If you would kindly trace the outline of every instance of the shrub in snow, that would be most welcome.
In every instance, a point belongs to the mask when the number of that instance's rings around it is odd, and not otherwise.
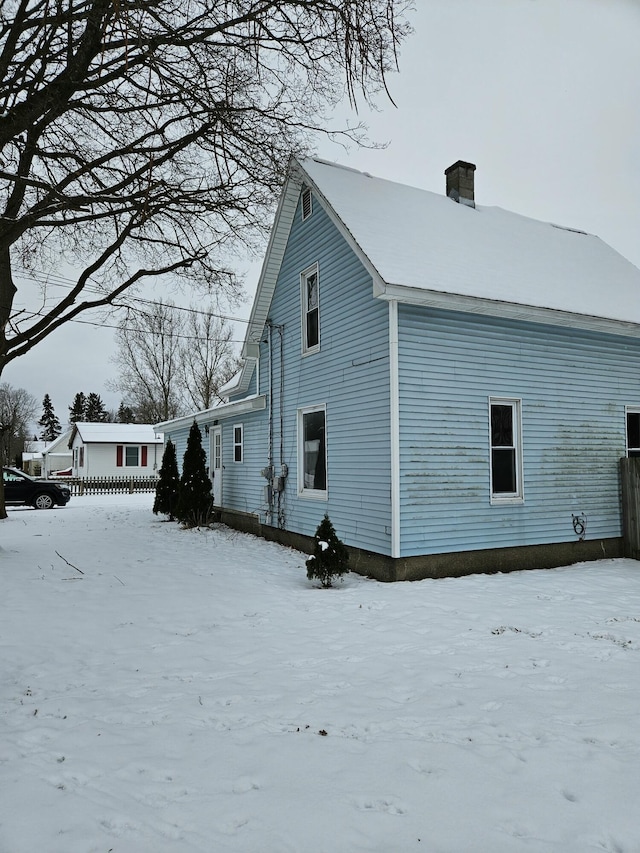
[[[314,552],[306,561],[307,577],[311,580],[315,578],[319,580],[324,588],[332,587],[332,581],[336,578],[340,578],[349,571],[349,561],[347,549],[338,537],[332,524],[327,513],[318,527],[315,536]]]
[[[169,516],[169,521],[173,521],[177,505],[179,492],[179,476],[175,446],[169,438],[164,451],[154,501],[153,514],[164,513]]]
[[[212,494],[212,486],[206,470],[206,455],[202,445],[202,439],[200,430],[195,419],[189,433],[186,449],[183,460],[182,474],[180,479],[178,503],[175,514],[179,521],[188,527],[193,527],[206,524],[209,520],[213,503]]]

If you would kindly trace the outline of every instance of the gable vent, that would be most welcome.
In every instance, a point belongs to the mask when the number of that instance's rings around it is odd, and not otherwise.
[[[310,189],[304,189],[302,195],[302,219],[304,220],[310,217],[312,213],[312,193]]]

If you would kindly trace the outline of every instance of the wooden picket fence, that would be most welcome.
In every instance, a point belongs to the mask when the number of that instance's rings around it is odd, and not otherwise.
[[[640,457],[633,458],[621,458],[620,463],[624,549],[625,556],[640,560]]]
[[[126,477],[104,476],[102,477],[76,478],[56,478],[57,483],[70,487],[72,495],[120,494],[146,493],[155,491],[158,479],[156,476],[144,477]]]

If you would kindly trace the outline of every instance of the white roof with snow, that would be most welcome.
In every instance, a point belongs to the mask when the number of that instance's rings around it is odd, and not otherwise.
[[[640,270],[596,236],[538,221],[495,207],[470,207],[435,193],[376,178],[362,172],[313,159],[304,159],[298,163],[300,181],[308,184],[329,206],[335,222],[366,262],[373,275],[376,296],[459,310],[477,311],[540,321],[558,322],[545,314],[558,311],[566,319],[574,315],[573,325],[591,325],[585,318],[598,318],[628,325],[640,323]],[[627,328],[627,334],[640,332]]]
[[[142,444],[163,444],[163,435],[155,431],[153,425],[147,424],[94,423],[78,422],[74,426],[70,441],[74,439],[77,431],[84,443],[119,443]]]

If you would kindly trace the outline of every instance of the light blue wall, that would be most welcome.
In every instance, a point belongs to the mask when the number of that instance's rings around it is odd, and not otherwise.
[[[243,415],[235,415],[225,419],[218,418],[222,431],[222,462],[223,466],[222,489],[222,502],[227,507],[257,514],[263,514],[266,509],[263,492],[264,481],[259,473],[266,463],[265,458],[267,421],[264,412],[259,411]],[[179,472],[181,473],[184,454],[191,425],[165,433],[165,440],[169,438],[175,443]],[[233,430],[235,425],[243,425],[244,446],[243,462],[234,462],[234,449]],[[202,445],[207,458],[206,465],[210,466],[210,434],[206,433],[204,424],[201,425]],[[209,423],[210,429],[213,424],[213,416]]]
[[[390,554],[390,499],[388,306],[372,296],[372,280],[315,198],[312,216],[303,223],[297,210],[274,295],[269,318],[274,327],[282,326],[282,339],[277,328],[272,329],[273,455],[277,473],[283,461],[289,472],[280,508],[280,523],[287,529],[312,536],[326,511],[329,515],[339,536],[348,544]],[[327,404],[328,501],[320,501],[297,496],[297,411],[299,407]],[[317,261],[319,265],[321,351],[301,358],[301,296],[300,273]],[[268,394],[270,378],[268,344],[261,344],[260,393]],[[283,454],[280,459],[280,422],[281,402]],[[281,343],[285,374],[281,384]]]
[[[259,515],[263,521],[267,505],[264,498],[264,487],[266,483],[260,473],[266,464],[265,452],[267,445],[267,422],[264,410],[245,415],[232,417],[220,421],[222,428],[222,448],[223,470],[222,485],[223,505],[228,508]],[[240,424],[243,426],[244,447],[243,461],[239,463],[234,461],[233,427]]]
[[[476,316],[448,314],[404,305],[399,307],[401,462],[402,556],[576,540],[571,514],[587,514],[587,540],[621,535],[618,459],[625,454],[625,405],[640,405],[640,342],[629,338],[604,336],[547,326],[493,320]],[[522,399],[524,482],[524,504],[516,506],[490,505],[488,397],[492,396],[516,397]]]

